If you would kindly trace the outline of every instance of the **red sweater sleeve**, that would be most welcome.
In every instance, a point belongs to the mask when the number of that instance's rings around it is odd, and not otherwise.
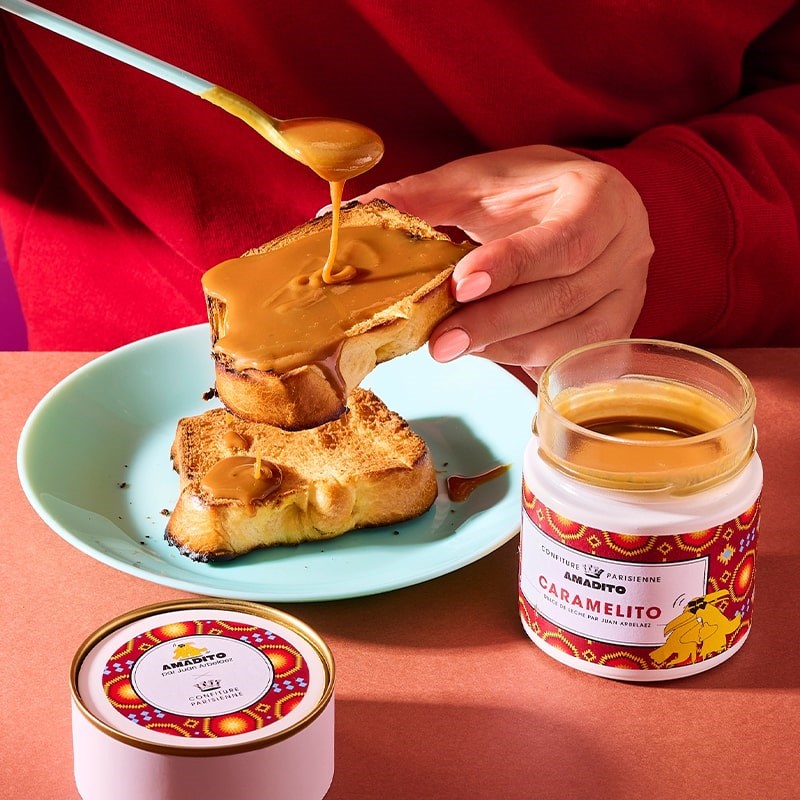
[[[785,19],[753,47],[747,64],[752,92],[718,112],[678,125],[665,125],[641,134],[625,147],[603,151],[581,151],[618,168],[638,189],[649,212],[655,253],[651,263],[646,303],[634,333],[715,345],[800,344],[800,102],[800,9],[796,6]]]
[[[638,188],[648,209],[655,246],[646,300],[635,334],[712,344],[800,344],[800,222],[800,5],[789,0],[737,1],[722,13],[716,0],[644,4],[633,14],[627,0],[541,5],[503,0],[476,1],[438,0],[409,13],[401,0],[274,4],[243,1],[231,8],[210,0],[179,4],[150,0],[110,5],[99,0],[41,0],[48,7],[229,88],[282,117],[318,114],[356,119],[382,133],[387,157],[351,193],[475,153],[539,143],[575,148],[614,165]],[[312,173],[273,149],[239,121],[175,88],[7,14],[0,14],[0,224],[27,322],[31,349],[101,349],[206,318],[200,280],[203,270],[300,223],[327,202],[326,187]],[[342,57],[342,42],[358,40],[358,52]],[[370,69],[351,69],[352,62],[376,65]]]

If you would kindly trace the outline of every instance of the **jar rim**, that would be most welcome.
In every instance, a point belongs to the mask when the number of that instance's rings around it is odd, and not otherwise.
[[[614,438],[588,429],[560,414],[552,404],[552,398],[547,391],[551,377],[558,367],[567,361],[587,352],[622,345],[642,345],[659,347],[676,352],[687,352],[712,362],[721,367],[734,377],[742,390],[744,400],[741,409],[737,415],[719,428],[687,438],[700,440],[704,437],[712,437],[729,426],[734,425],[754,411],[756,400],[752,385],[744,372],[730,362],[714,353],[695,346],[660,339],[634,338],[626,339],[620,338],[580,346],[558,357],[545,368],[538,383],[538,396],[539,404],[545,402],[568,426],[585,433],[590,433],[603,439]],[[658,446],[680,446],[682,439],[665,443],[661,442]],[[653,442],[631,440],[631,444],[650,446]]]
[[[752,385],[744,372],[719,355],[694,346],[660,339],[632,338],[608,340],[577,347],[556,359],[543,371],[539,384],[539,408],[533,424],[534,434],[539,435],[546,419],[547,434],[553,441],[540,441],[540,448],[544,457],[566,473],[580,476],[584,467],[591,482],[637,491],[660,489],[679,491],[695,491],[727,479],[744,467],[757,448],[754,420],[756,399]],[[706,396],[721,407],[714,412],[721,416],[723,407],[727,419],[710,429],[672,439],[644,440],[620,437],[592,429],[564,414],[554,403],[565,389],[574,389],[577,396],[583,388],[608,386],[627,379],[649,382],[664,381],[664,385],[688,395]],[[731,384],[731,392],[736,395],[735,403],[693,381],[633,368],[627,373],[608,375],[554,390],[555,377],[565,364],[602,350],[611,352],[615,347],[646,355],[687,356],[719,371]],[[597,455],[592,462],[583,463],[571,458],[569,446],[555,439],[570,439],[573,447],[614,448],[618,461],[621,451],[631,455],[639,465],[639,473],[626,475],[624,469],[604,468],[603,456]],[[679,474],[679,454],[694,448],[713,447],[715,442],[724,443],[728,449],[723,462],[708,465],[705,470],[697,469],[692,476]],[[672,466],[661,465],[650,470],[640,466],[649,457],[656,463],[657,452]]]

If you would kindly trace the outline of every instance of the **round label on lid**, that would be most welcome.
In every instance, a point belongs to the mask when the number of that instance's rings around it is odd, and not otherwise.
[[[220,608],[184,608],[138,619],[112,632],[92,647],[81,664],[77,682],[79,695],[88,711],[119,732],[142,740],[191,747],[208,747],[272,737],[312,716],[327,692],[331,676],[318,650],[298,631],[288,626],[285,619],[270,619]]]

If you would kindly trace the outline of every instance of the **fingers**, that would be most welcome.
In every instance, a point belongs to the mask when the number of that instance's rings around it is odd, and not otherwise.
[[[461,302],[468,302],[478,297],[503,291],[511,286],[529,283],[543,278],[571,275],[581,270],[605,252],[628,223],[630,212],[613,186],[617,173],[606,174],[606,170],[596,170],[593,165],[580,171],[568,169],[560,176],[558,186],[546,196],[540,194],[536,209],[542,212],[541,218],[510,234],[485,244],[458,264],[454,273],[455,296]],[[484,287],[482,295],[476,295],[469,276],[484,272],[489,278],[482,277],[480,283]]]
[[[445,362],[468,352],[502,363],[527,368],[532,375],[558,355],[583,343],[629,335],[643,303],[647,272],[652,250],[647,213],[636,190],[617,169],[556,148],[532,146],[471,157],[375,189],[359,199],[383,198],[400,209],[427,219],[433,226],[458,226],[481,245],[456,264],[452,281],[454,296],[463,305],[432,333],[429,350],[436,359]]]
[[[533,284],[514,286],[500,294],[489,296],[478,302],[465,304],[442,324],[444,330],[457,326],[469,332],[471,349],[486,348],[499,342],[512,340],[527,333],[539,331],[552,325],[569,319],[587,310],[604,298],[609,291],[600,280],[582,274],[574,279],[558,277],[537,282]],[[526,365],[533,362],[523,361]]]
[[[473,240],[482,243],[505,236],[539,222],[549,206],[566,161],[570,164],[592,164],[589,160],[563,150],[542,146],[529,146],[459,159],[432,170],[407,177],[397,182],[383,184],[356,198],[363,203],[380,197],[403,211],[422,217],[432,225],[462,228]]]
[[[542,369],[557,357],[581,345],[629,336],[634,320],[623,319],[621,314],[623,304],[613,295],[609,295],[588,309],[568,319],[535,332],[531,332],[485,347],[478,355],[500,363],[522,364],[527,369]]]
[[[630,335],[644,299],[647,270],[651,249],[644,246],[635,246],[621,234],[592,264],[576,273],[515,285],[498,294],[490,294],[474,302],[467,302],[433,331],[430,341],[430,352],[436,360],[447,361],[466,353],[476,353],[498,362],[528,367],[545,365],[556,356],[582,343]],[[475,278],[474,273],[463,281]]]
[[[436,360],[447,361],[466,353],[486,358],[496,363],[522,366],[531,377],[537,379],[546,365],[559,356],[580,345],[628,336],[635,321],[624,310],[628,303],[613,294],[606,296],[584,311],[565,320],[484,346],[474,344],[464,328],[452,328],[430,341],[430,353]]]

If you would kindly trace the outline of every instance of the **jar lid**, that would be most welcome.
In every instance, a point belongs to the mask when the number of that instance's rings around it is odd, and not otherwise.
[[[79,711],[108,735],[144,749],[183,755],[206,755],[247,750],[265,746],[285,738],[314,720],[323,711],[333,694],[334,668],[332,655],[320,637],[304,623],[282,612],[252,602],[210,599],[177,601],[145,607],[116,618],[91,635],[78,649],[71,670],[71,691]]]

